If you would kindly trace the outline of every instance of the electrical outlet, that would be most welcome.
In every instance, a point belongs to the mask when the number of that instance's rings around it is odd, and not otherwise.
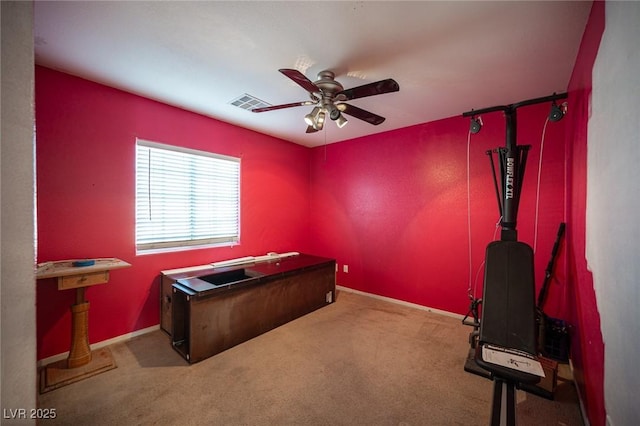
[[[344,264],[343,267],[343,271],[344,273],[348,273],[349,272],[349,268],[347,264]]]
[[[326,295],[326,303],[332,303],[332,299],[333,297],[332,292],[327,292]]]

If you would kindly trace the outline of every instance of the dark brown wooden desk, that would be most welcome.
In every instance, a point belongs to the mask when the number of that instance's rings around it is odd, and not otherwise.
[[[162,281],[171,282],[171,339],[173,347],[191,364],[200,361],[331,303],[335,302],[335,260],[303,254],[274,261],[221,268],[206,268],[185,273],[190,277],[184,277],[185,272],[164,276]]]

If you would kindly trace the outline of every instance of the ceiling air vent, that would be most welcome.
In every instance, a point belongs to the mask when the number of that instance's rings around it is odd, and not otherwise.
[[[270,106],[271,105],[251,95],[245,93],[245,94],[231,101],[230,100],[230,104],[243,109],[248,110]]]

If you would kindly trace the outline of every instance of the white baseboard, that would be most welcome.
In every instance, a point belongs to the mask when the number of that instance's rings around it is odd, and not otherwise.
[[[138,330],[96,343],[90,345],[92,350],[98,349],[117,343],[123,342],[131,339],[135,337],[149,333],[160,329],[160,324]],[[47,365],[53,362],[59,361],[67,358],[69,354],[69,351],[39,360],[37,364],[39,368]]]
[[[447,316],[462,320],[465,317],[462,315],[446,311],[417,304],[400,300],[378,295],[357,290],[346,287],[339,285],[335,285],[338,290],[357,294],[370,297],[381,300],[405,306],[412,308]]]

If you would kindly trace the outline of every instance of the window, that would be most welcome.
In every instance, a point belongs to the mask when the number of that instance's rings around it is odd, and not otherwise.
[[[240,159],[194,150],[145,141],[138,139],[136,145],[136,247],[137,251],[219,244],[233,244],[239,241],[239,205]]]

